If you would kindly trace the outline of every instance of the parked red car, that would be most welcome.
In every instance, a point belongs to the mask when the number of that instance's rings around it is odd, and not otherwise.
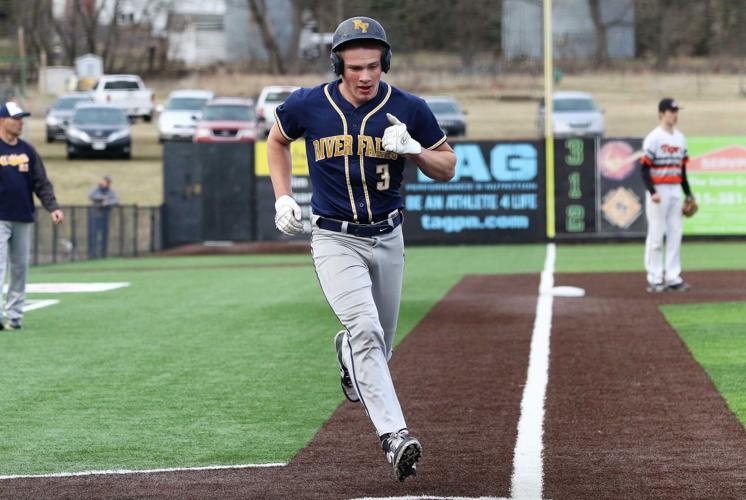
[[[203,109],[201,118],[196,127],[193,141],[200,143],[221,143],[254,142],[257,137],[257,122],[253,100],[238,98],[215,98],[207,103]]]

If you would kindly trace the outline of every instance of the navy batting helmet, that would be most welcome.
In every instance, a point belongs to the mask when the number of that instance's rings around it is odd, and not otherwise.
[[[346,43],[358,40],[371,40],[380,42],[383,47],[381,62],[382,71],[387,72],[390,67],[392,52],[386,36],[385,30],[379,22],[371,18],[362,16],[348,19],[339,24],[334,34],[332,44],[332,50],[330,56],[332,62],[333,70],[336,75],[342,75],[344,68],[344,62],[338,53]]]

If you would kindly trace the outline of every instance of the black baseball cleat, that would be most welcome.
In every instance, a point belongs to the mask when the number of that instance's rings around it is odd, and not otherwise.
[[[10,330],[21,330],[22,326],[21,319],[17,318],[13,318],[8,320],[5,324],[5,329]]]
[[[648,283],[646,289],[647,292],[652,293],[658,293],[662,292],[666,290],[666,286],[662,283],[656,283],[654,284]]]
[[[422,447],[419,441],[410,435],[406,428],[400,431],[381,436],[382,447],[384,451],[387,461],[391,464],[396,475],[399,481],[404,481],[407,477],[416,475],[416,464],[422,456]]]
[[[665,289],[669,291],[673,291],[684,292],[690,290],[690,285],[685,282],[681,282],[676,284],[668,285]]]
[[[340,369],[340,382],[343,393],[348,400],[352,402],[359,402],[359,397],[347,369],[344,365],[342,355],[342,345],[346,331],[342,330],[335,335],[335,344],[338,362]]]

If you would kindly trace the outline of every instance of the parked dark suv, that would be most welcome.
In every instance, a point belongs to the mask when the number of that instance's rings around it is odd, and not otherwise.
[[[449,96],[431,96],[424,98],[436,118],[439,125],[446,135],[454,137],[466,135],[466,118],[465,113],[460,107],[455,99]]]

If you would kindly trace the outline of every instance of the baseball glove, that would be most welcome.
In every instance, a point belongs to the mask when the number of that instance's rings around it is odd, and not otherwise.
[[[698,205],[693,197],[688,197],[684,202],[682,210],[683,215],[687,217],[692,217],[696,213],[698,209]]]

